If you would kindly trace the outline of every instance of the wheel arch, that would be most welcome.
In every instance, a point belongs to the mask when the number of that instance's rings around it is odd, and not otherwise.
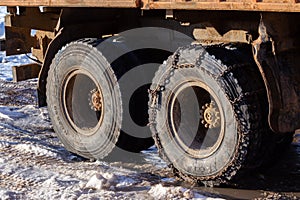
[[[299,18],[299,15],[295,15],[287,14],[277,15],[273,13],[267,14],[261,14],[261,19],[258,28],[259,37],[252,42],[254,59],[259,69],[265,83],[269,105],[269,109],[268,120],[270,128],[275,132],[284,133],[289,133],[293,132],[300,127],[300,103],[300,95],[299,90],[300,86],[299,77],[299,68],[298,64],[299,60],[299,39],[297,35],[299,31],[296,27],[298,27],[299,21],[292,18]]]

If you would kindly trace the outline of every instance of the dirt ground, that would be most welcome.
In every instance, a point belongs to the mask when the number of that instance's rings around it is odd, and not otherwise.
[[[211,198],[216,199],[300,199],[300,132],[296,133],[293,144],[282,155],[278,155],[278,160],[271,167],[252,172],[243,176],[241,180],[231,185],[214,188],[208,188],[200,186],[194,186],[184,182],[176,181],[164,162],[160,159],[154,147],[139,154],[135,154],[133,159],[127,158],[122,161],[88,161],[70,153],[64,148],[55,135],[46,108],[36,108],[36,80],[14,83],[0,80],[0,199],[188,199],[192,198],[205,199]]]

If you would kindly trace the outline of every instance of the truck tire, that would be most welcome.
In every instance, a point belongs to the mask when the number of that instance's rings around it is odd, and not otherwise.
[[[94,159],[101,159],[107,156],[113,149],[118,140],[121,128],[122,114],[122,109],[121,96],[117,79],[113,71],[103,55],[98,50],[88,43],[80,41],[76,41],[69,44],[61,49],[55,57],[51,65],[47,81],[47,98],[49,114],[55,131],[60,140],[68,150],[86,158]]]
[[[252,164],[257,157],[258,151],[261,144],[261,138],[268,127],[267,123],[263,120],[267,114],[262,106],[266,101],[264,86],[254,62],[249,59],[249,53],[244,54],[236,48],[226,47],[213,47],[205,49],[198,44],[178,49],[159,69],[154,77],[150,92],[149,111],[149,120],[151,130],[160,154],[173,170],[178,177],[191,182],[201,182],[210,186],[226,183],[238,174],[242,169]]]

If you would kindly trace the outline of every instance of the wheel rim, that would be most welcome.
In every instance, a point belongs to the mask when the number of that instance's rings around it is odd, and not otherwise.
[[[77,132],[83,135],[93,135],[98,128],[100,127],[103,120],[104,112],[104,104],[102,91],[100,86],[92,75],[88,72],[84,70],[80,69],[76,69],[68,73],[63,82],[62,94],[62,107],[66,118],[72,128]]]
[[[218,150],[224,137],[224,117],[221,105],[216,95],[208,86],[201,82],[191,80],[178,85],[170,97],[168,103],[168,123],[169,131],[176,144],[185,152],[189,154],[191,157],[200,158],[208,157]]]

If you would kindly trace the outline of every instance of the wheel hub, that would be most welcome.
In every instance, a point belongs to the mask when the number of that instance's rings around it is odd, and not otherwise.
[[[80,69],[75,69],[68,74],[67,74],[63,82],[63,86],[62,95],[64,112],[68,121],[74,130],[82,135],[93,135],[95,132],[101,125],[103,117],[104,104],[101,89],[99,85],[92,75],[88,72],[84,70]]]
[[[97,89],[92,89],[94,90],[90,91],[90,95],[89,102],[91,103],[89,103],[91,107],[92,110],[97,111],[101,111],[102,107],[102,96],[99,90]]]
[[[204,83],[200,81],[195,81],[191,80],[182,83],[177,86],[169,97],[169,108],[168,106],[169,114],[168,118],[171,137],[173,137],[180,148],[194,157],[201,158],[205,158],[210,156],[219,148],[224,137],[224,119],[221,105],[215,93]]]
[[[201,118],[201,123],[207,128],[216,128],[220,126],[220,113],[217,108],[215,102],[212,101],[212,102],[208,104],[208,103],[204,105],[200,111],[201,115],[200,120]]]

